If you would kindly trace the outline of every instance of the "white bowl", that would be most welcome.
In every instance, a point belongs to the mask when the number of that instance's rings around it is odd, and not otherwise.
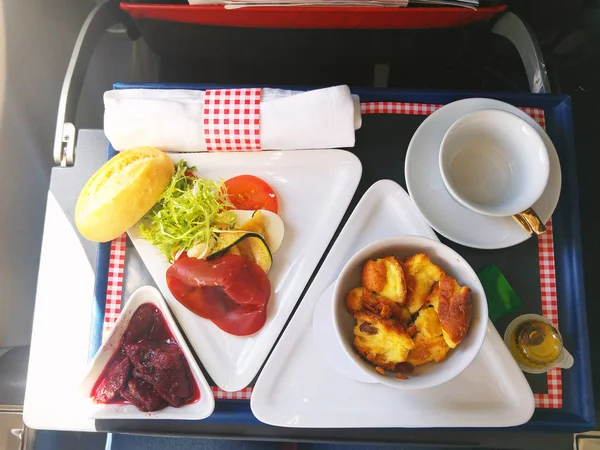
[[[455,200],[464,206],[481,214],[493,216],[510,216],[530,208],[540,197],[547,186],[550,170],[548,152],[541,137],[532,126],[522,119],[508,112],[497,110],[481,110],[466,115],[455,122],[447,131],[442,141],[439,157],[439,165],[442,178],[448,191]]]
[[[214,396],[210,386],[201,371],[186,343],[164,299],[158,290],[151,286],[144,286],[139,288],[130,296],[119,316],[112,331],[91,362],[87,374],[79,386],[80,395],[84,397],[89,418],[98,419],[162,419],[195,420],[203,419],[211,415],[215,407]],[[123,336],[131,319],[138,307],[146,303],[150,303],[160,310],[176,342],[180,347],[188,363],[191,373],[200,392],[200,398],[195,402],[187,404],[177,408],[170,406],[154,412],[142,412],[133,404],[97,404],[92,401],[90,395],[98,379],[102,374],[106,365],[120,347]]]
[[[360,250],[349,260],[340,273],[334,289],[333,300],[333,312],[335,332],[347,356],[362,373],[380,383],[400,389],[423,389],[443,384],[460,374],[474,359],[482,346],[486,333],[488,318],[488,311],[486,297],[482,286],[475,272],[465,260],[456,252],[440,242],[427,238],[416,236],[401,236],[377,241]],[[375,371],[374,366],[360,357],[353,346],[353,329],[356,321],[352,314],[348,312],[345,301],[347,293],[352,289],[361,286],[361,270],[366,260],[393,255],[401,259],[418,253],[425,253],[434,263],[464,286],[468,286],[472,290],[473,313],[469,329],[465,338],[455,349],[449,351],[444,361],[438,363],[432,362],[416,368],[413,374],[406,380],[398,379],[391,375],[381,375]]]

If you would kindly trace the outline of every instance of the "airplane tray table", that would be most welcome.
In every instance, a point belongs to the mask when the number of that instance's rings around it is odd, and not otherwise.
[[[350,151],[360,158],[363,168],[362,178],[330,247],[360,198],[371,185],[381,179],[394,180],[405,188],[404,163],[407,148],[413,134],[426,117],[441,105],[465,98],[493,98],[522,108],[544,125],[557,150],[562,171],[562,189],[558,205],[552,217],[551,233],[539,241],[534,237],[518,245],[498,250],[479,250],[458,245],[440,236],[441,240],[464,256],[477,272],[489,264],[497,265],[513,286],[523,302],[523,307],[514,314],[495,323],[501,336],[510,321],[517,315],[528,313],[558,314],[559,327],[567,347],[575,359],[575,365],[568,370],[555,369],[551,375],[527,375],[527,379],[536,397],[536,411],[529,422],[517,428],[521,430],[579,432],[593,428],[594,416],[582,266],[575,153],[573,145],[570,97],[550,95],[453,92],[418,92],[387,89],[355,89],[361,100],[363,116],[362,128],[356,132],[356,145]],[[90,336],[90,358],[95,353],[101,341],[106,311],[110,317],[116,314],[114,302],[106,305],[107,296],[119,296],[124,301],[140,285],[155,285],[131,242],[123,237],[112,242],[100,245],[97,262],[94,314]],[[194,435],[224,424],[246,427],[261,424],[250,411],[251,387],[232,395],[214,387],[216,409],[211,417],[200,422],[124,420],[96,420],[96,429],[104,431]],[[540,280],[540,260],[544,264],[543,252],[548,250],[554,248],[555,278]],[[381,429],[375,433],[400,439],[403,432],[414,436],[429,432],[404,429]],[[161,85],[118,84],[117,88],[165,88]],[[542,304],[542,295],[548,296],[549,282],[556,302]],[[115,275],[115,268],[119,269],[119,259],[115,260],[115,250],[119,255],[125,254],[121,274]],[[293,431],[311,440],[311,429]],[[208,86],[169,86],[168,87],[204,89]],[[501,433],[516,428],[493,430]],[[115,151],[109,146],[108,157]],[[114,276],[123,276],[118,279],[116,287]],[[107,293],[109,271],[111,279]],[[434,432],[445,433],[441,428]],[[454,435],[451,440],[461,439]]]

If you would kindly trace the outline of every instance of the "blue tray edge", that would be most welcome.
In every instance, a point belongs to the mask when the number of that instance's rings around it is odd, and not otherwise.
[[[579,191],[577,183],[573,182],[566,185],[563,182],[563,195],[567,195],[570,204],[571,214],[561,214],[561,223],[569,231],[562,234],[568,236],[569,242],[563,244],[564,259],[569,261],[570,270],[560,270],[561,281],[567,286],[567,290],[573,293],[574,297],[585,299],[585,285],[583,271],[583,263],[581,229],[579,205]],[[576,363],[584,366],[587,370],[575,372],[569,370],[563,372],[563,377],[569,377],[576,373],[577,379],[576,385],[582,394],[577,398],[581,407],[582,413],[581,417],[592,430],[595,426],[595,414],[590,354],[589,332],[585,302],[583,307],[573,308],[565,313],[573,315],[572,320],[580,332],[577,344],[578,348]],[[562,168],[563,179],[567,178],[573,180],[577,180],[577,158],[575,148],[572,117],[572,103],[570,97],[566,97],[555,109],[557,120],[561,122],[562,134],[568,157],[564,159]],[[559,311],[559,321],[565,311]]]

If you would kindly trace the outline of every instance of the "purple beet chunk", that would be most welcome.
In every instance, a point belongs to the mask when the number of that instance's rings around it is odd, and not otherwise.
[[[159,349],[153,353],[151,365],[157,369],[170,370],[176,370],[185,366],[185,358],[180,348],[177,344],[161,343],[159,345]]]
[[[133,404],[142,411],[147,412],[156,411],[162,409],[167,406],[167,402],[162,397],[158,396],[151,384],[141,380],[133,378],[129,380],[126,387],[120,391],[121,396],[126,400]]]
[[[163,398],[172,406],[177,407],[182,405],[186,401],[194,396],[194,389],[186,368],[182,368],[172,371],[159,370],[153,374],[142,373],[134,369],[133,373],[133,377],[140,379],[152,384],[157,393]]]
[[[183,367],[176,370],[158,370],[152,377],[153,381],[153,385],[157,393],[168,402],[171,406],[178,407],[194,395],[193,387],[187,374],[187,369]]]
[[[155,317],[154,319],[156,309],[152,304],[146,303],[137,308],[130,321],[124,336],[124,340],[125,344],[134,343],[147,338],[151,333],[154,325]]]
[[[114,400],[119,391],[124,387],[126,382],[129,377],[131,370],[131,362],[126,358],[114,360],[104,378],[96,388],[93,395],[97,402],[102,403],[107,403]]]
[[[164,342],[173,340],[173,336],[164,319],[162,313],[158,310],[156,310],[154,316],[154,321],[152,330],[149,335],[148,340],[156,342]]]
[[[160,343],[150,342],[142,342],[135,344],[127,344],[125,347],[125,352],[132,362],[137,371],[152,374],[158,370],[172,370],[177,369],[183,366],[185,361],[183,353],[177,344]]]
[[[177,344],[146,342],[141,342],[136,344],[129,344],[125,346],[125,352],[132,362],[134,367],[133,376],[152,384],[157,393],[168,402],[171,406],[178,407],[195,394],[188,374],[189,369],[182,352]]]
[[[132,376],[135,378],[145,381],[153,385],[154,383],[153,375],[151,374],[146,373],[138,371],[134,368]]]

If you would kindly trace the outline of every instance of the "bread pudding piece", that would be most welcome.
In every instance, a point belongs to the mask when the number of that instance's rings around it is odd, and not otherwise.
[[[449,347],[442,336],[433,336],[427,337],[424,333],[418,332],[413,339],[414,347],[409,353],[406,361],[416,367],[422,365],[426,364],[432,361],[439,362],[443,360],[449,350]]]
[[[354,328],[354,338],[353,342],[354,346],[361,356],[378,367],[391,371],[395,371],[397,364],[404,362],[408,356],[409,352],[414,346],[413,342],[406,330],[404,326],[397,321],[392,319],[384,319],[377,315],[369,312],[359,311],[354,314],[357,322]]]
[[[427,337],[435,337],[442,336],[442,330],[440,321],[438,316],[435,310],[432,306],[425,306],[419,311],[414,323],[418,331],[423,334]]]
[[[366,311],[377,315],[382,318],[387,319],[392,318],[397,320],[404,324],[411,320],[411,315],[407,308],[375,293],[362,288],[355,288],[348,293],[346,300],[346,305],[349,312],[353,314],[359,311]]]
[[[407,296],[407,286],[404,271],[400,262],[393,255],[388,257],[367,261],[364,265],[362,271],[362,285],[367,291],[374,292],[388,299],[400,304],[404,304]]]
[[[413,337],[414,347],[407,356],[407,361],[416,367],[432,361],[438,362],[443,360],[449,350],[449,346],[443,337],[443,333],[439,319],[433,307],[426,306],[419,311],[415,324],[418,333]]]
[[[460,286],[454,278],[444,275],[434,287],[427,300],[433,307],[438,315],[441,326],[444,339],[450,348],[455,348],[464,338],[469,327],[472,315],[472,308],[471,291],[469,287]]]
[[[346,299],[346,306],[349,312],[353,314],[364,309],[363,302],[363,296],[365,292],[364,288],[359,287],[353,289],[347,294]]]
[[[411,314],[416,314],[426,302],[427,297],[431,292],[433,287],[445,274],[442,269],[432,263],[427,255],[420,253],[407,258],[403,264],[408,290],[406,305],[408,307]]]

